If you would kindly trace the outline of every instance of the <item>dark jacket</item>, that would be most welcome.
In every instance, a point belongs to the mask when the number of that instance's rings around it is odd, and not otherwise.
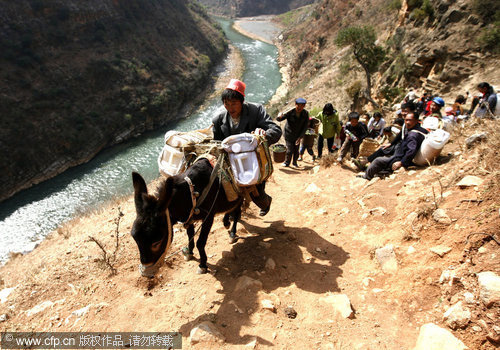
[[[282,134],[281,128],[273,122],[271,118],[267,113],[262,105],[244,102],[242,107],[242,111],[240,117],[240,121],[236,133],[231,133],[230,121],[229,120],[231,117],[227,111],[223,111],[212,120],[213,128],[214,140],[222,140],[234,134],[245,133],[252,133],[255,129],[260,128],[266,131],[266,138],[269,144],[270,145],[276,143],[280,138]]]
[[[401,161],[404,168],[411,166],[413,163],[413,159],[418,151],[428,131],[420,126],[418,123],[414,128],[408,130],[404,129],[393,142],[400,137],[401,142],[395,153],[392,158],[391,165],[397,161]]]
[[[297,117],[295,107],[275,120],[279,120],[277,121],[287,120],[284,131],[285,139],[290,142],[294,142],[298,139],[304,136],[309,124],[309,114],[307,110],[303,109],[299,116]]]
[[[349,121],[346,125],[345,128],[349,131],[353,133],[357,138],[357,142],[361,142],[362,140],[368,136],[368,130],[366,125],[362,122],[358,121],[358,124],[354,127]]]

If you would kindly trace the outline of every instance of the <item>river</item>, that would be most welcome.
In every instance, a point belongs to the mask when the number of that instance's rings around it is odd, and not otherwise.
[[[171,124],[163,129],[142,136],[101,152],[91,161],[83,165],[70,169],[58,176],[21,192],[0,204],[0,263],[5,263],[8,259],[10,252],[28,253],[51,232],[65,222],[85,213],[97,209],[112,199],[132,194],[131,171],[138,171],[149,182],[158,177],[157,157],[163,145],[163,137],[166,131],[171,130],[186,131],[208,127],[213,116],[223,108],[219,97],[203,104],[203,110],[199,110],[182,120]],[[228,38],[242,53],[245,61],[245,66],[242,80],[247,84],[246,101],[264,104],[271,98],[281,83],[281,76],[277,62],[278,51],[275,46],[244,36],[232,29],[232,21],[217,18]],[[220,74],[224,66],[217,69]]]

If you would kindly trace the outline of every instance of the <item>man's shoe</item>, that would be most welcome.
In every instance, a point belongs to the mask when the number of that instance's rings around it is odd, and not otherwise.
[[[367,180],[366,175],[364,174],[360,174],[355,176],[358,178],[362,178],[366,180]]]
[[[339,156],[337,159],[337,162],[341,163],[343,159],[343,158]]]
[[[298,158],[298,161],[302,161],[303,160],[301,156]]]
[[[283,162],[282,165],[282,166],[287,167],[289,167],[289,164],[287,162]]]
[[[299,166],[296,162],[294,164],[293,162],[293,166],[298,168]]]
[[[260,216],[264,216],[269,212],[271,205],[272,199],[270,196],[269,204],[267,208],[265,209],[261,209],[259,213]]]

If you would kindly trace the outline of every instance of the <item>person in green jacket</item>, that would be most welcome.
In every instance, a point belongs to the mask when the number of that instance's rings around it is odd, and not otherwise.
[[[329,153],[333,153],[335,149],[334,142],[335,136],[340,136],[341,126],[338,113],[331,103],[326,103],[324,107],[322,112],[319,113],[316,118],[321,122],[319,129],[318,146],[318,158],[321,158],[324,144],[324,139],[328,140],[327,141],[327,147]]]

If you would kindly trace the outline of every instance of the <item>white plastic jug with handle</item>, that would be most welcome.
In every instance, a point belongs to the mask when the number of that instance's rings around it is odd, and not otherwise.
[[[447,131],[441,129],[437,129],[432,131],[427,134],[418,151],[413,161],[417,165],[422,166],[432,164],[439,155],[449,139],[450,135]]]
[[[257,139],[254,135],[247,133],[233,135],[228,137],[222,141],[222,146],[228,154],[230,163],[237,183],[241,186],[250,186],[258,183],[259,179],[260,169],[256,153],[254,151],[257,146]]]
[[[158,165],[160,173],[164,176],[167,177],[176,175],[183,171],[186,163],[185,161],[184,152],[179,149],[172,147],[168,145],[164,145],[164,146],[158,157]]]

